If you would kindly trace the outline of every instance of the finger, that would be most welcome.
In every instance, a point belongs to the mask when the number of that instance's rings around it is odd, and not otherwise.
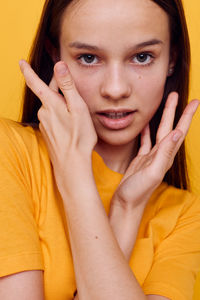
[[[56,94],[55,93],[55,92],[50,89],[49,86],[44,83],[33,70],[29,64],[24,60],[22,60],[19,62],[20,68],[23,74],[27,85],[33,92],[41,101],[44,106],[44,107],[48,107],[48,103],[52,98],[54,99]],[[60,96],[58,95],[57,95],[58,97]]]
[[[199,100],[194,100],[189,103],[185,109],[183,114],[176,127],[176,129],[171,132],[162,140],[158,146],[155,156],[154,163],[156,167],[154,170],[155,177],[159,174],[165,175],[165,174],[169,169],[172,166],[175,156],[180,148],[185,138],[190,126],[193,117],[197,109],[199,104]]]
[[[192,119],[199,105],[199,100],[192,100],[186,107],[176,127],[177,129],[181,130],[184,134],[185,137],[188,131],[190,126]]]
[[[147,124],[141,133],[141,146],[138,153],[140,155],[144,155],[149,153],[151,149],[152,145],[151,141],[150,130],[149,124]]]
[[[157,133],[156,140],[158,144],[165,136],[166,136],[172,131],[173,127],[176,109],[178,102],[178,94],[175,92],[171,92],[173,93],[170,93],[166,102],[165,106],[161,120]]]
[[[166,137],[161,141],[158,147],[158,149],[155,156],[155,161],[158,166],[160,165],[160,170],[162,170],[164,175],[165,174],[172,164],[175,156],[177,153],[186,136],[190,126],[193,117],[199,105],[199,101],[197,100],[193,100],[188,104],[183,113],[177,125],[175,130],[174,130]],[[159,175],[159,170],[157,170],[157,171]]]
[[[51,158],[53,157],[52,146],[51,140],[46,132],[47,132],[44,125],[41,123],[39,123],[39,129],[42,135],[44,141],[47,147],[47,150],[49,154],[50,159]]]
[[[176,129],[169,133],[160,143],[158,147],[153,160],[153,164],[150,166],[153,168],[151,173],[151,177],[156,183],[156,179],[157,180],[159,184],[164,177],[166,173],[171,167],[173,163],[175,157],[184,139],[184,135],[182,131],[178,129]]]
[[[69,111],[76,111],[76,109],[81,109],[85,104],[83,100],[77,90],[75,86],[74,82],[67,66],[64,61],[57,62],[54,68],[55,77],[58,85],[62,92],[66,100]]]
[[[59,88],[54,74],[52,78],[52,79],[49,85],[49,86],[51,89],[53,91],[57,93],[59,93]],[[62,97],[60,97],[61,100],[66,106],[68,112],[70,110],[68,109],[66,101],[64,97],[63,98],[63,94]]]
[[[52,78],[51,82],[50,82],[49,86],[53,91],[58,92],[59,88],[57,82],[55,78],[55,74]]]

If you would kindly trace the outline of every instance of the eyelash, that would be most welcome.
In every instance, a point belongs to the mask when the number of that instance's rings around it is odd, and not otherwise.
[[[89,54],[82,54],[78,57],[78,61],[81,66],[83,67],[90,68],[96,65],[97,64],[91,63],[93,64],[85,63],[82,62],[80,61],[88,56],[91,56],[95,58],[99,58],[95,55],[91,54],[87,53]]]
[[[156,57],[152,54],[148,52],[140,52],[142,53],[138,53],[131,59],[133,60],[135,58],[139,57],[140,55],[144,55],[149,57],[150,58],[150,62],[146,63],[142,64],[144,63],[136,63],[137,66],[146,67],[147,67],[153,64],[154,62],[154,58]],[[81,62],[81,60],[89,56],[93,57],[91,58],[96,58],[99,62],[99,59],[97,55],[89,54],[90,53],[86,54],[83,54],[79,55],[78,60],[79,64],[84,67],[89,68],[96,66],[96,63],[85,63]]]

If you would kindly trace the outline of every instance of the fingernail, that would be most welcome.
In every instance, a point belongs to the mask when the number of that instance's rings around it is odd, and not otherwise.
[[[57,71],[59,75],[65,75],[67,72],[67,68],[65,64],[63,63],[56,66],[56,71]]]
[[[176,131],[173,136],[172,139],[174,142],[179,142],[177,141],[181,138],[182,134],[180,131]]]

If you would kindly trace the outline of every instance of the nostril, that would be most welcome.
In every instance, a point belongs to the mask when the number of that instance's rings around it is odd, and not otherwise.
[[[112,78],[108,78],[110,79],[105,80],[102,86],[101,87],[101,95],[105,98],[109,99],[118,100],[129,97],[131,93],[131,87],[124,79],[123,81],[115,80]]]
[[[103,97],[109,99],[118,100],[122,99],[127,98],[130,96],[131,92],[129,88],[125,89],[126,88],[122,89],[116,88],[117,89],[113,88],[106,88],[108,89],[103,89],[102,94]]]

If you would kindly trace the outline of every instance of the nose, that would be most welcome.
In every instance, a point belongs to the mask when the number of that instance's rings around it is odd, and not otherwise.
[[[116,100],[118,100],[129,97],[131,93],[131,86],[129,83],[126,72],[125,73],[124,67],[118,64],[115,64],[111,65],[106,68],[103,80],[101,87],[101,93],[102,97],[109,99]]]

